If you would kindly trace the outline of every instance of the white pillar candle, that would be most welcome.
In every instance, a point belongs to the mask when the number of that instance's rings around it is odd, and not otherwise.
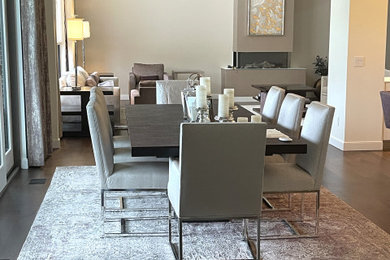
[[[218,107],[218,117],[223,118],[228,118],[229,116],[229,112],[228,101],[229,99],[227,95],[223,94],[219,94]]]
[[[211,78],[209,77],[200,77],[200,85],[202,85],[206,86],[207,94],[207,95],[211,95]]]
[[[248,122],[248,118],[246,117],[237,117],[237,122]]]
[[[224,94],[228,95],[229,97],[229,108],[233,108],[234,106],[234,89],[232,88],[225,88],[224,90]]]
[[[199,108],[207,108],[207,94],[206,87],[201,85],[196,87],[196,107]]]
[[[251,122],[254,123],[261,123],[262,122],[262,118],[261,115],[252,115],[251,118]]]

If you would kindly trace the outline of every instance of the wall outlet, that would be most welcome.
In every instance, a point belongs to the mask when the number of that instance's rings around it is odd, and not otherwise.
[[[353,61],[353,66],[356,67],[364,67],[365,65],[365,57],[363,56],[354,56]]]

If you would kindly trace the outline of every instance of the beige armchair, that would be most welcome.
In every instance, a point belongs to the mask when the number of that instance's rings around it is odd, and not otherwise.
[[[150,64],[134,63],[132,70],[129,75],[129,92],[130,96],[131,104],[156,104],[156,80],[169,80],[168,75],[164,73],[164,64]]]

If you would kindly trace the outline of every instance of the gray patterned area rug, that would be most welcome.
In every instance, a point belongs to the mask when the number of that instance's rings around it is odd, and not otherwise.
[[[167,236],[155,237],[148,236],[138,237],[111,237],[103,236],[103,229],[114,232],[118,228],[115,222],[107,227],[101,217],[99,178],[94,166],[83,167],[61,167],[57,168],[48,191],[33,224],[19,255],[19,259],[174,259]],[[366,218],[325,189],[321,190],[320,227],[319,238],[292,239],[284,240],[261,240],[261,254],[263,259],[390,259],[390,236]],[[184,224],[184,249],[185,259],[251,259],[251,255],[247,245],[242,239],[241,234],[242,227],[240,221],[233,222]],[[144,231],[149,229],[166,231],[167,227],[166,221],[149,221],[145,223],[139,222],[135,228]],[[152,200],[148,202],[142,200],[140,204],[151,204],[158,208],[166,204],[162,199]],[[276,227],[262,223],[262,232],[271,232]],[[305,198],[305,205],[310,198]],[[113,204],[118,203],[113,200]]]

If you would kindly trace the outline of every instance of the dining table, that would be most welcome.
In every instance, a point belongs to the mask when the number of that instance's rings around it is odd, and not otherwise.
[[[180,145],[180,125],[184,122],[183,107],[179,104],[140,104],[136,105],[130,105],[126,106],[126,115],[129,135],[131,146],[131,153],[133,157],[151,156],[162,157],[179,157]],[[281,154],[299,154],[307,152],[307,144],[304,140],[298,139],[293,139],[288,142],[281,141],[277,138],[266,138],[266,155]],[[252,113],[239,105],[237,105],[237,110],[233,112],[234,118],[241,117],[251,117]],[[215,121],[214,117],[217,106],[217,101],[213,100],[209,110],[211,121]],[[275,126],[267,126],[267,128],[278,128]]]

